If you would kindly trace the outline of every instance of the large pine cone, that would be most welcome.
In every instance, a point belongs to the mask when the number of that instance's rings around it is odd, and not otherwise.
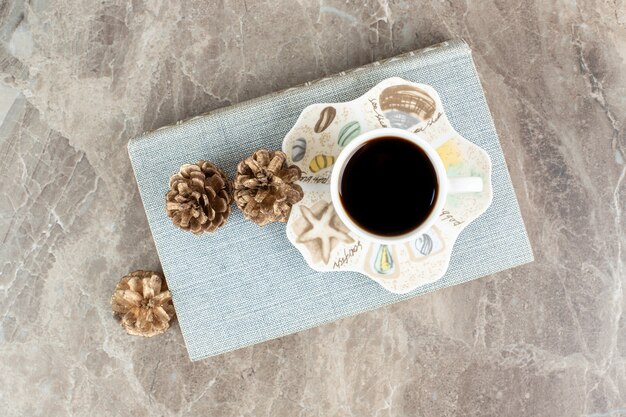
[[[181,167],[179,172],[170,178],[170,190],[166,195],[166,212],[175,225],[185,230],[189,230],[196,234],[204,232],[213,232],[225,224],[231,212],[232,188],[225,175],[220,169],[210,162],[201,160],[194,164],[186,164]]]
[[[129,334],[150,337],[164,332],[170,327],[170,320],[174,317],[175,313],[170,293],[164,280],[160,274],[156,272],[138,270],[123,277],[117,285],[111,300],[112,309],[116,318]]]
[[[301,170],[295,165],[287,166],[285,153],[278,151],[270,152],[262,149],[257,151],[252,155],[239,163],[234,181],[234,198],[237,205],[243,212],[246,217],[261,226],[273,222],[284,222],[288,220],[292,205],[301,200],[304,194],[302,188],[294,182],[301,178]]]

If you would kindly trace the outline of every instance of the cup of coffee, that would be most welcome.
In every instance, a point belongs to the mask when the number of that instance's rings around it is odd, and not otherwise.
[[[441,158],[430,144],[415,134],[401,129],[384,128],[366,132],[353,139],[342,151],[336,159],[331,176],[330,188],[333,206],[342,222],[356,234],[368,240],[386,244],[398,243],[417,238],[434,224],[442,210],[448,193],[482,192],[483,184],[481,177],[448,177]]]

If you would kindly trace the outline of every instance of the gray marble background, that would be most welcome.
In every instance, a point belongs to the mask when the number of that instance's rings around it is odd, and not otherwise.
[[[622,1],[381,1],[285,0],[265,1],[115,1],[5,0],[0,3],[0,292],[0,413],[4,416],[183,416],[575,416],[610,417],[626,415],[626,327],[624,290],[626,255],[626,63],[626,3]],[[196,363],[189,362],[177,324],[163,336],[147,339],[128,336],[112,319],[108,303],[116,281],[132,269],[160,267],[125,150],[128,139],[138,134],[194,115],[454,37],[464,37],[472,46],[535,252],[535,263],[362,315]]]

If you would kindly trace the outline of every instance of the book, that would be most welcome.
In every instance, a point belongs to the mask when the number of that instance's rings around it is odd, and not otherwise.
[[[228,107],[141,135],[129,142],[128,150],[150,227],[172,297],[190,359],[197,360],[286,335],[442,288],[458,284],[532,261],[533,255],[499,141],[472,58],[469,46],[463,40],[452,40],[418,51],[411,52],[283,91]],[[486,150],[492,159],[493,202],[489,209],[463,231],[456,242],[448,270],[440,280],[403,295],[390,293],[368,277],[354,272],[317,272],[308,267],[298,250],[289,243],[282,223],[260,227],[249,221],[235,208],[226,225],[214,234],[194,235],[175,227],[165,213],[165,195],[169,187],[169,178],[185,163],[208,159],[222,168],[232,178],[239,162],[258,148],[279,149],[284,137],[305,107],[313,103],[347,101],[357,98],[379,82],[393,76],[433,86],[438,92],[453,127],[464,137]]]

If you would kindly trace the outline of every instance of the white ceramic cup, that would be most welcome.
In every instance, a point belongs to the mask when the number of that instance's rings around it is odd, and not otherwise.
[[[427,142],[415,134],[398,128],[382,128],[369,131],[358,136],[349,143],[341,152],[335,161],[330,180],[330,189],[333,206],[340,219],[351,231],[367,240],[384,244],[391,244],[404,242],[418,237],[431,228],[441,214],[448,194],[457,193],[481,192],[483,188],[482,177],[448,177],[441,158],[433,147]],[[398,137],[409,141],[420,147],[428,157],[436,173],[438,185],[437,197],[430,214],[419,226],[407,233],[394,236],[387,236],[377,235],[365,230],[355,223],[344,209],[340,196],[341,181],[347,163],[357,150],[369,141],[383,137]]]

